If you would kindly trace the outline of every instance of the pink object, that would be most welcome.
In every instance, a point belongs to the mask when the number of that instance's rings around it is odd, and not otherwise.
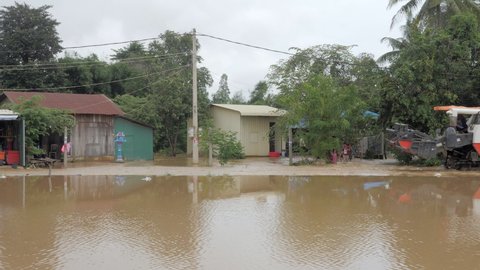
[[[65,150],[68,154],[69,153],[71,148],[71,144],[69,143],[62,145],[61,150],[62,153],[65,153]]]
[[[331,160],[332,164],[336,164],[337,162],[337,154],[336,150],[333,150],[331,154]]]

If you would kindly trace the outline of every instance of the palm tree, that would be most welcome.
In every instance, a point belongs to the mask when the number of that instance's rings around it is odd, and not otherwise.
[[[391,64],[399,56],[401,51],[409,46],[413,34],[419,32],[417,25],[409,18],[407,21],[406,25],[402,26],[403,33],[403,37],[398,38],[386,37],[382,38],[381,41],[389,44],[392,49],[392,51],[386,53],[380,56],[376,61],[381,64],[390,62]]]
[[[391,28],[398,22],[401,17],[412,17],[413,21],[423,28],[439,28],[444,27],[447,23],[449,18],[453,15],[465,12],[469,12],[475,15],[480,20],[480,3],[476,0],[389,0],[389,9],[401,2],[406,2],[398,11],[392,19]]]

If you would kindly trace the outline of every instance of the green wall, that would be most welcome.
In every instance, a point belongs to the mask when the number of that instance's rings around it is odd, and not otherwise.
[[[124,160],[128,161],[137,160],[153,160],[153,129],[151,128],[120,117],[116,117],[114,123],[114,128],[115,134],[120,131],[124,132],[127,141],[123,144],[123,154]],[[116,158],[116,151],[115,156]]]

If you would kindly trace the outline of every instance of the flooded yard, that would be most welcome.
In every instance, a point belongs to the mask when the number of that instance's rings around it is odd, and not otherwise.
[[[19,176],[0,179],[0,269],[480,269],[480,177],[411,177],[289,176],[187,176],[55,176]]]

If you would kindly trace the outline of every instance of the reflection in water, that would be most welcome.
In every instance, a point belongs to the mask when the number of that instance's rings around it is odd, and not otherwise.
[[[135,176],[52,176],[8,178],[0,180],[0,269],[226,269],[305,269],[478,269],[480,264],[480,181],[475,179],[413,178],[408,179],[367,177],[282,177],[260,176],[236,177],[157,177]]]

